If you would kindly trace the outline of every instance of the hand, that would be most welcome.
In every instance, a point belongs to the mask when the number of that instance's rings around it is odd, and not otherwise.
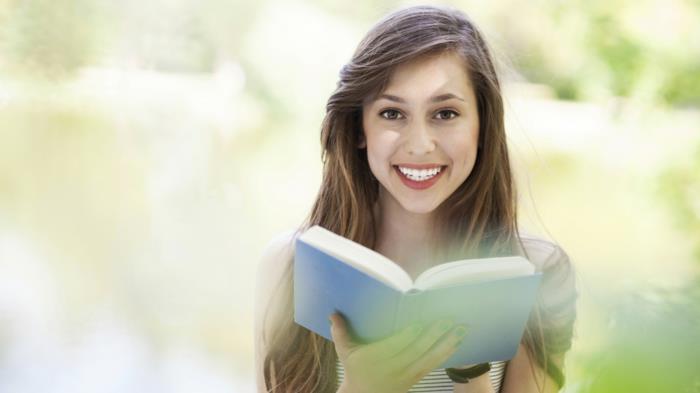
[[[335,313],[330,316],[331,324],[331,333],[339,359],[344,368],[344,379],[339,391],[357,393],[383,392],[390,393],[404,393],[434,369],[438,367],[456,351],[466,332],[466,327],[462,325],[453,326],[450,320],[439,320],[425,326],[412,325],[384,339],[368,344],[357,343],[348,333],[346,323],[341,314]]]

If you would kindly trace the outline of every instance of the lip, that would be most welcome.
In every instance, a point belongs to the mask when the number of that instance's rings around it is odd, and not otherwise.
[[[447,166],[442,166],[440,172],[432,178],[428,180],[424,181],[414,181],[406,177],[399,169],[398,165],[393,165],[394,169],[397,174],[403,183],[408,187],[417,190],[424,190],[429,188],[435,184],[443,174]],[[431,166],[430,169],[436,166]]]

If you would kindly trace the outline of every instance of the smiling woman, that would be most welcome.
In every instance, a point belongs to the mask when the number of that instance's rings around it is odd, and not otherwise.
[[[324,167],[321,188],[307,220],[296,230],[271,242],[259,267],[256,321],[256,361],[259,391],[284,392],[384,392],[429,391],[529,393],[557,391],[563,384],[563,358],[570,346],[575,312],[574,272],[566,253],[554,243],[518,233],[517,200],[506,143],[500,86],[488,48],[477,28],[462,11],[449,7],[417,6],[397,10],[379,21],[361,41],[351,61],[342,68],[337,88],[328,100],[321,135]],[[526,256],[543,275],[537,304],[531,314],[519,349],[514,358],[486,365],[469,365],[447,370],[438,368],[451,354],[464,332],[463,326],[441,328],[437,323],[419,332],[401,332],[374,343],[357,343],[341,316],[330,315],[332,342],[296,324],[293,317],[293,259],[295,237],[315,224],[368,247],[400,264],[413,278],[433,265],[467,258],[518,255]]]

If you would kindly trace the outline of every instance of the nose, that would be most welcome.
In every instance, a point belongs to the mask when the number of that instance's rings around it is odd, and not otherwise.
[[[434,140],[433,131],[428,125],[423,122],[415,122],[417,123],[411,126],[407,134],[405,145],[407,150],[410,155],[418,156],[427,154],[433,151],[436,145]]]

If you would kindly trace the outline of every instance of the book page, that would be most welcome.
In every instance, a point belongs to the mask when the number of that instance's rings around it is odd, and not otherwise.
[[[454,285],[470,282],[485,281],[532,274],[535,270],[535,266],[522,256],[510,256],[506,257],[470,259],[445,263],[432,267],[419,275],[413,287],[420,290],[430,289]]]
[[[413,282],[408,273],[397,264],[379,253],[351,240],[339,235],[316,224],[301,235],[300,239],[310,244],[343,262],[399,291],[405,292],[412,287]]]

